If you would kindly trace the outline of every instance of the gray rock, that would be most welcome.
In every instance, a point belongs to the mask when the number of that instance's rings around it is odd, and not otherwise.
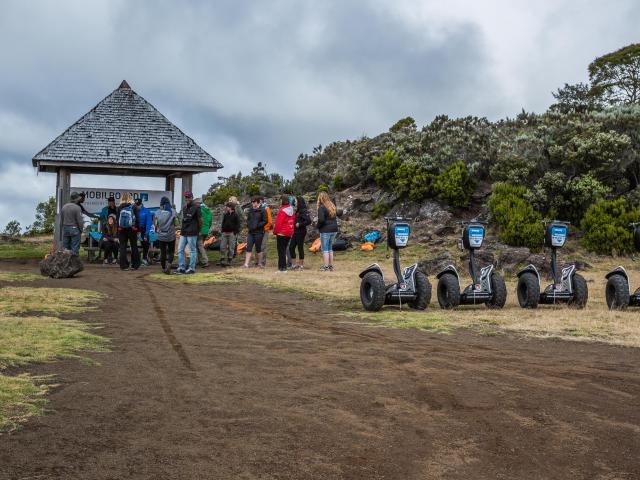
[[[84,267],[82,262],[79,256],[73,255],[68,251],[59,250],[48,255],[40,262],[40,270],[42,275],[51,277],[52,278],[69,278],[82,271]]]
[[[451,264],[455,264],[454,257],[447,251],[446,251],[431,259],[423,260],[418,263],[418,269],[427,275],[433,275],[438,273],[442,270],[447,266]]]

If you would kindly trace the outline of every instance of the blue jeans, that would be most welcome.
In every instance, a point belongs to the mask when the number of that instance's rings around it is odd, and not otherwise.
[[[185,267],[185,248],[188,243],[189,246],[190,253],[189,264],[189,269],[195,271],[198,253],[197,250],[197,243],[198,235],[192,236],[180,236],[178,251],[179,269],[184,271]]]
[[[320,233],[321,249],[323,253],[329,253],[333,252],[332,247],[337,235],[337,232],[332,232],[330,233]]]
[[[81,240],[81,232],[79,228],[75,226],[63,226],[63,248],[66,250],[71,250],[74,255],[79,255],[80,244]]]

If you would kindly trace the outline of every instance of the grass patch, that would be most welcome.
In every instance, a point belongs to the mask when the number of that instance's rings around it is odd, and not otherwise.
[[[216,272],[208,272],[204,273],[200,272],[196,272],[195,274],[185,275],[168,275],[161,273],[154,273],[148,276],[155,280],[178,282],[193,284],[222,284],[237,283],[241,280],[232,273]]]
[[[28,273],[8,272],[0,272],[0,281],[9,282],[25,282],[34,281],[42,279],[42,276],[40,275]]]
[[[35,239],[28,241],[24,240],[6,241],[0,242],[0,260],[5,259],[41,259],[51,250],[52,244],[51,239],[42,240],[40,239]]]
[[[43,383],[47,377],[35,377],[24,374],[16,376],[8,376],[0,375],[0,431],[10,431],[16,429],[29,418],[43,413],[46,401],[43,397],[48,390],[48,386]]]
[[[413,310],[405,309],[401,311],[397,308],[390,307],[379,312],[370,312],[348,311],[343,312],[342,315],[363,320],[369,325],[373,326],[393,328],[411,328],[444,334],[450,334],[460,325],[454,325],[446,318],[436,312],[422,312]]]
[[[92,361],[87,357],[82,356],[77,352],[103,352],[108,350],[109,341],[103,337],[90,333],[97,327],[73,320],[62,320],[51,317],[6,317],[0,316],[0,370],[12,366],[20,366],[34,362],[44,362],[64,358],[77,358],[87,362]]]
[[[57,288],[6,287],[5,287],[0,289],[0,314],[9,315],[22,314],[30,312],[37,312],[55,315],[60,314],[85,312],[97,308],[92,304],[102,299],[104,295],[98,292],[88,290]]]

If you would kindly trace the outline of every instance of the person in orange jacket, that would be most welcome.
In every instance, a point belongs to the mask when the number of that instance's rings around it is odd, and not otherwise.
[[[260,266],[265,267],[266,265],[267,251],[267,247],[269,234],[273,225],[273,219],[271,210],[269,206],[265,201],[264,196],[260,196],[260,207],[266,211],[267,215],[267,223],[264,228],[264,235],[262,241],[261,247],[262,255],[260,262],[260,264],[256,263],[256,266]]]

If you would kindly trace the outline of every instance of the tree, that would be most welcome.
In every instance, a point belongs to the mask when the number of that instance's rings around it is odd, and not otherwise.
[[[588,67],[591,86],[590,95],[612,105],[621,104],[630,104],[640,102],[640,43],[629,45],[595,59]]]
[[[599,103],[596,97],[590,95],[590,86],[584,83],[580,83],[572,85],[565,83],[564,87],[560,88],[552,94],[557,103],[550,106],[551,111],[559,112],[564,114],[575,113],[582,113],[597,109],[600,107]]]
[[[415,121],[412,117],[408,116],[397,121],[389,130],[390,132],[395,133],[406,131],[407,133],[411,133],[416,132],[417,128]]]
[[[11,236],[12,237],[19,236],[21,232],[21,228],[20,223],[16,220],[11,220],[5,227],[3,233],[5,235]]]
[[[55,197],[51,196],[47,201],[38,203],[36,210],[35,220],[32,226],[28,229],[30,234],[51,234],[54,230],[56,210],[56,202]]]

